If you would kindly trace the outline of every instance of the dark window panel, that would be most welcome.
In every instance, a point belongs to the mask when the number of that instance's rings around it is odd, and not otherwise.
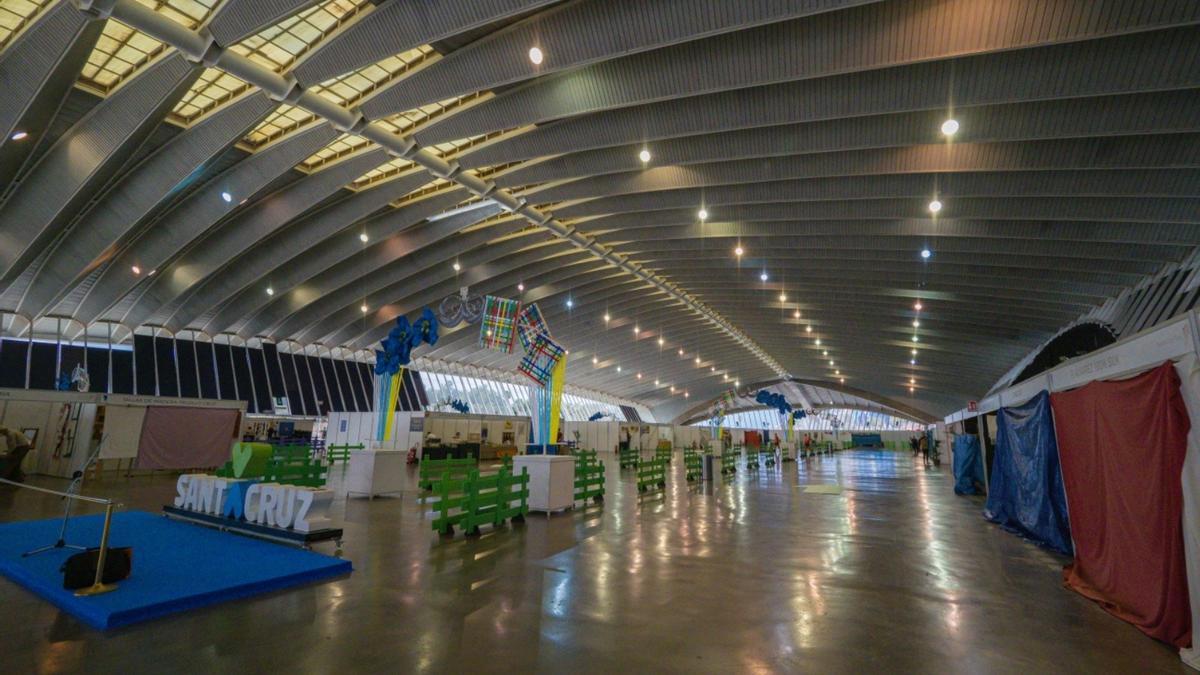
[[[127,349],[113,349],[112,354],[113,378],[112,393],[119,394],[134,394],[133,352]]]
[[[331,402],[329,393],[326,391],[325,380],[322,373],[320,361],[316,357],[302,356],[300,363],[302,370],[306,367],[312,379],[312,384],[317,400],[315,409],[318,415],[324,415],[328,413],[330,409]]]
[[[176,344],[180,390],[178,395],[188,398],[199,398],[200,396],[197,374],[196,361],[193,340],[177,340]]]
[[[51,390],[55,389],[57,344],[35,342],[32,346],[30,388],[34,389]]]
[[[109,352],[107,347],[88,346],[87,351],[87,367],[89,379],[89,391],[104,393],[108,392],[108,356]]]
[[[234,376],[237,383],[238,399],[248,402],[247,412],[254,413],[258,412],[253,390],[250,370],[247,358],[247,351],[245,347],[239,346],[231,346]]]
[[[329,411],[346,411],[347,409],[341,395],[340,389],[333,369],[333,365],[330,359],[322,357],[318,359],[326,380],[326,386],[329,396]]]
[[[199,366],[199,385],[200,397],[208,399],[219,399],[216,373],[213,362],[213,344],[206,342],[196,342],[195,345],[197,365]]]
[[[144,335],[134,335],[135,368],[136,368],[135,378],[136,394],[141,395],[156,395],[155,376],[155,351],[152,337]]]
[[[366,397],[367,405],[366,412],[372,412],[375,408],[375,404],[373,386],[373,370],[370,364],[360,362],[356,362],[356,366],[359,371],[361,379],[363,383],[363,389]]]
[[[336,363],[339,376],[341,377],[344,389],[348,398],[347,403],[353,406],[356,412],[365,410],[365,405],[362,400],[362,394],[357,375],[351,371],[351,365],[344,360],[338,360]]]
[[[25,388],[26,361],[29,346],[28,341],[5,339],[0,341],[0,387],[9,388]]]
[[[278,354],[277,347],[274,343],[268,343],[264,342],[262,348],[265,358],[267,375],[271,390],[275,396],[284,396],[286,391],[285,383],[282,377],[280,363],[277,354]]]
[[[238,391],[233,368],[232,353],[228,344],[218,344],[214,345],[220,389],[220,399],[225,400],[238,400]]]
[[[304,399],[301,393],[301,388],[295,368],[295,363],[291,354],[279,352],[278,354],[280,369],[285,391],[292,414],[305,414]]]
[[[179,395],[177,375],[175,360],[175,350],[173,338],[166,336],[159,336],[154,338],[154,348],[156,359],[158,378],[158,387],[159,395],[174,397]]]
[[[247,348],[251,374],[253,382],[258,412],[269,413],[274,412],[271,390],[268,386],[266,370],[264,360],[264,353],[261,349]]]

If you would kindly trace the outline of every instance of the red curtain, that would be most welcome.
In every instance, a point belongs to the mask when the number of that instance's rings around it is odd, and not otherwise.
[[[140,469],[182,469],[219,467],[230,458],[231,447],[238,424],[239,412],[235,410],[176,407],[148,407],[144,420],[136,465]]]
[[[1191,645],[1191,627],[1182,530],[1182,499],[1181,476],[1190,424],[1180,389],[1180,379],[1169,362],[1142,375],[1124,381],[1098,381],[1051,397],[1075,551],[1075,561],[1064,570],[1065,584],[1155,638],[1179,647]]]

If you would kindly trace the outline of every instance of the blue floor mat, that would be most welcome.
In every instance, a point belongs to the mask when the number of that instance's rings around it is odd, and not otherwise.
[[[351,573],[352,567],[349,561],[176,521],[139,510],[115,514],[109,544],[114,547],[133,546],[133,573],[114,592],[88,597],[76,597],[73,592],[63,589],[60,568],[65,559],[78,551],[62,549],[22,558],[22,552],[55,542],[61,519],[0,523],[0,573],[89,625],[102,630],[127,625],[174,613]],[[101,514],[71,518],[66,538],[68,543],[98,546],[103,520]]]

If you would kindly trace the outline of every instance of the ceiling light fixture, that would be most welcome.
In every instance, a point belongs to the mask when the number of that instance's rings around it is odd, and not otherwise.
[[[766,271],[763,271],[760,275],[760,280],[764,282],[765,282],[769,279],[768,275]]]
[[[699,210],[698,215],[699,219],[703,221],[707,219],[709,215],[707,210],[703,207]]]
[[[914,309],[917,311],[921,311],[923,308],[922,302],[918,301],[914,304]]]
[[[679,356],[684,356],[684,351],[681,347],[678,351]]]
[[[640,332],[640,327],[636,326],[633,329],[635,336],[638,336]]]
[[[941,126],[941,132],[948,137],[952,136],[959,130],[960,126],[958,122],[955,119],[951,118],[944,121]]]
[[[648,149],[643,148],[639,153],[638,157],[643,164],[650,162],[651,158],[651,154]]]
[[[795,310],[794,313],[794,318],[798,319],[801,317],[801,313],[799,310]]]
[[[914,335],[913,337],[912,335],[912,342],[917,343],[915,342],[919,342],[919,340],[918,336]]]
[[[28,133],[24,131],[15,131],[9,138],[14,141],[19,141],[25,139],[28,135]]]
[[[695,359],[695,362],[698,366],[701,362],[701,359],[698,355]]]
[[[520,282],[517,286],[517,290],[520,292],[524,292],[525,288],[524,284]]]
[[[654,384],[656,387],[660,385],[660,381],[659,379],[655,379]]]
[[[273,296],[274,294],[274,289],[269,286],[266,288],[266,292],[268,296]]]
[[[220,197],[227,203],[231,203],[233,198],[231,194],[226,191],[222,191]]]
[[[815,344],[818,346],[822,345],[821,344],[821,341],[819,337],[815,340]]]
[[[916,365],[916,359],[914,358],[915,359],[910,359],[910,364],[912,365]]]
[[[139,266],[135,265],[131,266],[131,270],[135,275],[139,275],[141,274],[141,270]]]
[[[595,356],[593,356],[592,359],[592,364],[595,365],[598,363],[598,358]]]
[[[929,259],[932,254],[931,250],[925,247],[920,253],[921,259]]]
[[[618,373],[622,372],[622,368],[619,364],[616,368],[616,370]]]
[[[812,328],[811,324],[810,324],[806,326],[806,331],[807,333],[811,333],[812,332]]]
[[[574,303],[572,299],[568,298],[566,301],[566,305],[568,309],[572,308]]]
[[[606,323],[609,322],[611,317],[610,316],[608,313],[605,313],[603,317],[603,319]]]
[[[928,208],[930,212],[936,214],[942,210],[943,204],[939,200],[935,199],[929,203]]]
[[[919,320],[914,320],[912,323],[913,327],[916,328],[920,327],[920,323]]]
[[[661,336],[658,340],[658,344],[659,346],[663,346],[664,344],[664,340]]]
[[[828,350],[823,350],[822,353],[823,356],[827,357],[828,355]]]
[[[535,46],[529,49],[528,56],[531,62],[535,65],[539,65],[543,62],[544,56],[542,50],[538,47]]]
[[[741,257],[744,253],[744,249],[742,246],[738,245],[734,250],[735,255],[739,257]]]
[[[915,348],[914,347],[911,351],[912,355],[916,356],[918,354],[918,350]]]
[[[361,242],[365,243],[369,241],[369,237],[366,232],[359,234],[359,238]]]
[[[455,272],[457,272],[461,271],[461,267],[460,263],[456,261],[457,262],[454,262],[452,266]]]
[[[786,293],[781,293],[779,297],[780,301],[782,302],[786,302],[787,298]]]
[[[367,305],[363,304],[364,305],[361,305],[360,309],[364,314],[367,313],[369,309]]]
[[[636,374],[637,379],[642,379],[642,375],[640,372]]]

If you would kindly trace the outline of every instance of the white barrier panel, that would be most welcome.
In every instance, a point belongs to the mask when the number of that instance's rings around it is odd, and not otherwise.
[[[1013,386],[999,393],[998,398],[1002,407],[1013,407],[1018,406],[1030,400],[1041,391],[1050,389],[1050,379],[1047,373],[1042,373],[1023,382]]]

